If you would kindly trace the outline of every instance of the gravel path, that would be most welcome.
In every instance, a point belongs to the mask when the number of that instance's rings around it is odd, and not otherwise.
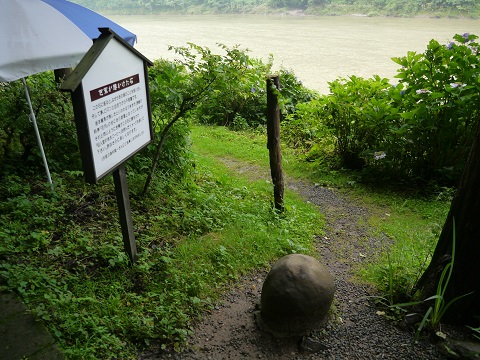
[[[319,210],[326,215],[326,234],[316,240],[319,261],[328,267],[334,277],[337,290],[335,296],[336,318],[331,320],[325,327],[317,329],[307,338],[275,338],[257,328],[254,316],[260,302],[261,288],[267,272],[259,271],[244,277],[201,322],[195,325],[195,335],[190,338],[187,351],[180,353],[168,353],[152,350],[139,356],[141,360],[164,359],[321,359],[447,359],[430,341],[422,340],[413,345],[413,334],[400,329],[379,314],[366,297],[373,294],[372,290],[352,280],[352,266],[365,260],[374,255],[388,240],[371,237],[367,227],[369,210],[331,189],[299,182],[290,182],[286,186],[302,195],[306,200],[318,206]]]

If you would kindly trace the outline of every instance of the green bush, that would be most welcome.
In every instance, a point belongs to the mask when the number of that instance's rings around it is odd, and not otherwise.
[[[230,126],[243,122],[254,127],[260,124],[265,124],[266,99],[265,90],[265,77],[270,73],[272,65],[272,58],[266,63],[260,60],[251,58],[247,53],[248,50],[241,50],[237,46],[230,48],[221,44],[217,44],[224,55],[215,55],[207,48],[195,47],[201,57],[196,62],[196,68],[191,67],[192,73],[197,72],[209,74],[211,81],[202,101],[196,107],[195,116],[200,123]]]
[[[281,97],[280,101],[282,106],[282,111],[284,115],[293,114],[296,110],[297,104],[301,104],[306,103],[319,97],[318,93],[305,87],[301,81],[297,78],[293,70],[280,69],[278,73],[280,80],[280,91]]]
[[[266,125],[266,79],[272,72],[273,56],[265,64],[262,60],[251,58],[248,54],[248,50],[242,50],[237,46],[230,48],[222,44],[217,44],[221,54],[215,54],[208,48],[189,43],[187,46],[171,48],[181,58],[176,61],[158,60],[150,71],[152,107],[155,116],[170,119],[181,113],[195,119],[202,124],[208,124],[226,126],[239,129]],[[309,101],[317,96],[315,92],[304,87],[292,71],[281,69],[279,73],[281,86],[280,92],[282,109],[285,114],[293,113],[297,104]]]
[[[69,94],[58,92],[52,71],[39,74],[30,76],[26,79],[33,108],[37,121],[47,159],[51,170],[57,172],[67,169],[72,170],[80,169],[80,158],[78,150],[76,130],[74,122],[73,111]],[[30,113],[21,80],[8,83],[0,83],[0,120],[0,164],[13,164],[17,169],[19,164],[34,164],[41,168],[42,161],[34,129],[29,117]]]
[[[307,102],[297,104],[294,112],[285,116],[282,122],[281,134],[283,139],[289,147],[293,148],[298,156],[303,157],[308,161],[316,161],[327,168],[338,166],[335,154],[335,147],[336,143],[334,134],[332,129],[326,125],[325,117],[327,112],[326,107],[328,102],[324,96]]]
[[[325,124],[332,129],[337,142],[336,147],[338,153],[344,166],[354,169],[362,169],[368,161],[368,157],[373,157],[375,153],[383,150],[385,140],[388,135],[388,128],[396,115],[396,111],[392,105],[392,98],[390,94],[392,87],[387,79],[382,79],[376,75],[370,79],[365,79],[351,75],[350,80],[339,79],[330,83],[331,94],[327,96],[328,102],[325,108]]]
[[[424,53],[409,52],[406,56],[392,59],[402,67],[398,71],[399,84],[395,86],[377,76],[368,79],[352,76],[347,79],[338,79],[330,83],[330,93],[306,105],[296,106],[296,113],[285,120],[287,141],[295,146],[302,145],[306,151],[331,145],[333,135],[335,146],[335,151],[343,167],[363,170],[363,174],[370,179],[374,176],[419,181],[435,180],[448,186],[457,182],[464,166],[480,120],[480,60],[477,36],[469,34],[456,35],[451,43],[443,45],[432,39]],[[329,152],[316,151],[317,157]]]
[[[184,65],[175,62],[159,59],[149,69],[149,84],[153,132],[153,141],[148,147],[128,163],[133,171],[132,180],[138,181],[138,185],[133,188],[135,190],[144,187],[145,178],[146,174],[150,174],[154,160],[156,162],[155,179],[167,184],[182,181],[191,168],[191,157],[188,148],[189,126],[189,113],[194,106],[195,98],[193,94],[197,79],[191,76]],[[155,157],[158,151],[158,158]]]
[[[480,118],[480,61],[478,43],[474,42],[477,36],[468,34],[460,35],[456,34],[453,42],[443,45],[432,39],[425,52],[420,54],[411,51],[405,57],[392,59],[402,67],[398,72],[397,77],[404,88],[400,109],[401,125],[392,131],[393,147],[397,161],[404,160],[403,169],[425,179],[434,178],[456,181],[465,164]]]

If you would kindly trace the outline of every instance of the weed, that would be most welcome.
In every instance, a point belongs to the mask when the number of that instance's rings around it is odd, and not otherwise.
[[[132,197],[132,213],[140,257],[135,266],[129,266],[123,247],[112,183],[107,178],[94,187],[87,185],[73,171],[57,176],[59,183],[54,198],[35,191],[30,179],[16,177],[6,178],[0,189],[0,256],[0,287],[18,292],[31,312],[48,327],[59,346],[68,358],[134,358],[140,349],[156,341],[166,348],[181,349],[192,330],[192,321],[210,308],[221,291],[241,274],[268,264],[286,253],[312,251],[314,235],[322,233],[322,218],[314,207],[291,193],[285,194],[290,208],[280,217],[271,206],[271,185],[263,179],[253,179],[233,171],[215,157],[206,156],[196,145],[193,149],[196,154],[195,175],[180,182],[160,176],[146,198]],[[232,141],[231,153],[240,152],[246,147],[266,151],[260,137],[247,135],[238,142]],[[225,137],[219,136],[218,142],[212,141],[219,152],[226,147]],[[200,130],[191,134],[194,141],[204,134]],[[257,153],[243,155],[256,162]]]
[[[428,323],[432,328],[436,328],[439,324],[444,315],[451,305],[460,299],[471,294],[471,293],[461,295],[454,298],[447,302],[445,302],[445,292],[449,284],[454,265],[455,256],[456,238],[455,219],[453,219],[453,228],[452,251],[451,260],[444,268],[442,272],[437,285],[436,294],[422,301],[413,302],[394,305],[397,307],[403,307],[417,305],[421,303],[433,301],[433,305],[428,308],[420,323],[415,335],[416,340],[424,328]]]
[[[476,327],[476,328],[468,326],[467,327],[472,330],[473,334],[473,335],[476,339],[480,340],[480,327]]]

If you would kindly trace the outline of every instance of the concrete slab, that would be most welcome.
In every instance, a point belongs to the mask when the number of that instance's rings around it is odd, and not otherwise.
[[[36,321],[34,317],[26,312],[26,307],[16,295],[12,293],[0,293],[0,360],[19,360],[23,359],[36,360],[55,360],[66,359],[55,344],[52,337],[41,323]]]

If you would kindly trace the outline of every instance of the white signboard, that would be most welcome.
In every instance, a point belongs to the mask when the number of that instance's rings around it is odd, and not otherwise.
[[[101,178],[138,151],[151,141],[150,122],[144,64],[137,56],[118,41],[110,41],[101,54],[95,61],[82,81],[88,130],[91,146],[95,179]]]
[[[60,89],[71,92],[80,151],[86,182],[95,183],[113,170],[113,175],[125,250],[131,261],[135,262],[137,255],[126,177],[125,162],[152,141],[152,131],[147,67],[154,64],[108,28],[99,28],[101,34],[74,70],[61,84]]]

